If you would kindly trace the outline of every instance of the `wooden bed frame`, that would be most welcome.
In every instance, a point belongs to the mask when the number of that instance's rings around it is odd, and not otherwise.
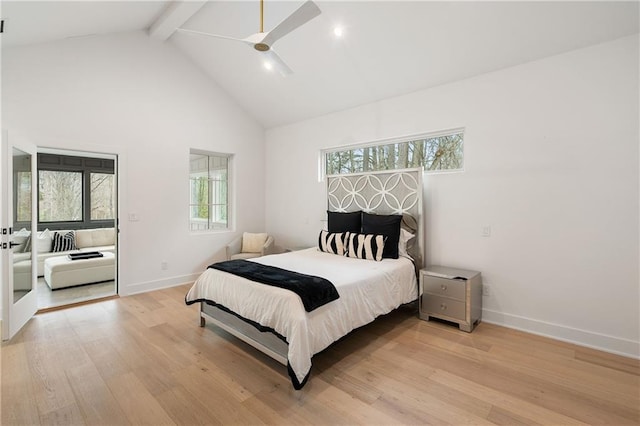
[[[404,215],[402,226],[417,236],[408,243],[407,251],[415,261],[416,273],[423,267],[423,258],[422,249],[424,245],[422,209],[422,168],[414,169],[327,176],[327,189],[328,211],[349,212],[361,210],[369,213],[384,214],[400,214]],[[260,331],[255,326],[224,310],[201,301],[200,326],[204,328],[207,320],[284,365],[288,365],[288,345],[281,337],[270,331]]]

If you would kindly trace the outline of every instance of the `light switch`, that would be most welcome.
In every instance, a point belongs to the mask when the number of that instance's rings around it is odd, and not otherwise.
[[[487,225],[486,225],[482,227],[481,237],[490,237],[491,235],[491,227]]]
[[[139,216],[135,213],[129,213],[129,221],[131,222],[135,222],[139,221]]]

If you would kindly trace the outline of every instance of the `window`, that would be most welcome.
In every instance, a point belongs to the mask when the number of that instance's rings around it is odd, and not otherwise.
[[[18,174],[17,184],[28,187],[31,178],[36,178],[38,217],[38,229],[63,230],[113,227],[116,219],[117,194],[116,165],[115,159],[64,155],[51,153],[39,153],[37,157],[38,173],[31,176],[27,173]],[[30,211],[27,207],[28,200],[16,196],[16,217],[14,221],[16,228],[28,226],[30,218]]]
[[[39,170],[39,188],[38,195],[39,201],[39,222],[63,222],[82,221],[83,217],[82,212],[82,186],[83,176],[82,172],[71,172],[61,171]]]
[[[190,154],[190,174],[189,178],[190,192],[190,202],[189,209],[190,227],[191,231],[212,230],[224,230],[230,228],[229,213],[229,171],[231,155],[225,154],[204,153],[192,150]]]
[[[16,218],[15,222],[30,222],[32,209],[31,202],[31,172],[18,171],[16,175],[17,188],[15,189],[16,205],[15,211]]]
[[[91,208],[91,220],[107,220],[115,218],[115,191],[114,174],[102,173],[90,173],[90,186]]]
[[[446,171],[459,171],[463,169],[463,147],[464,135],[462,129],[444,133],[418,136],[412,138],[373,144],[360,145],[346,149],[324,151],[324,165],[327,175],[353,173],[421,167],[427,172]]]

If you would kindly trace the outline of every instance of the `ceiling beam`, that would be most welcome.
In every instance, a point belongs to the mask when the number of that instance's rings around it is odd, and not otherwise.
[[[148,29],[149,36],[158,40],[164,41],[171,37],[172,34],[201,8],[208,1],[204,0],[197,1],[191,0],[181,0],[177,1],[172,1],[168,7]]]

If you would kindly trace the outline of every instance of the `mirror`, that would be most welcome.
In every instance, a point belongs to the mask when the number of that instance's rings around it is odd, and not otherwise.
[[[13,272],[14,304],[32,290],[32,246],[31,242],[32,220],[32,184],[31,155],[13,147],[13,175],[12,179],[13,191],[13,233],[10,240],[13,260],[12,264]]]

